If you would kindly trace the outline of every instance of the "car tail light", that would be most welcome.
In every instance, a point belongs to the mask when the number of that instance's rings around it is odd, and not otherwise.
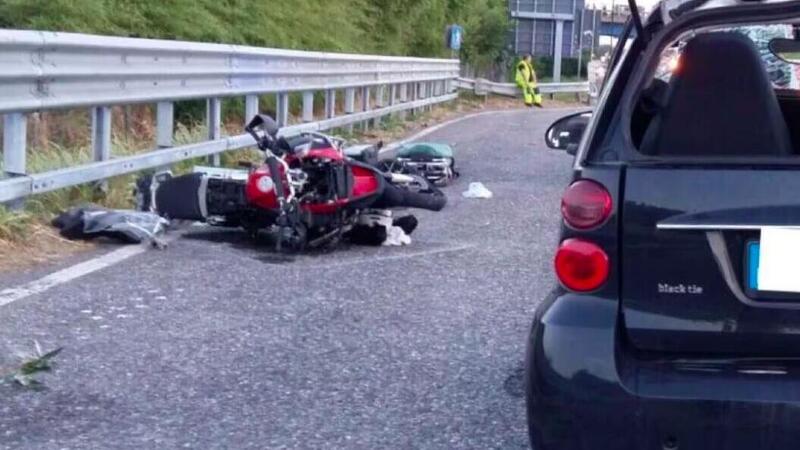
[[[579,230],[586,230],[599,226],[607,220],[612,210],[612,201],[611,196],[605,187],[595,181],[587,180],[578,180],[568,187],[562,198],[561,209],[563,218],[569,226]]]
[[[571,290],[581,292],[595,291],[606,282],[609,272],[609,259],[605,251],[596,244],[579,239],[568,239],[561,244],[557,251],[555,259],[555,267],[557,276],[564,287]]]

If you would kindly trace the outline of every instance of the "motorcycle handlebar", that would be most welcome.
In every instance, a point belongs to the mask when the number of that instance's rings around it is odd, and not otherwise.
[[[258,114],[256,114],[245,127],[245,131],[253,137],[256,142],[258,147],[263,151],[270,150],[275,150],[276,137],[279,130],[279,126],[270,116]]]

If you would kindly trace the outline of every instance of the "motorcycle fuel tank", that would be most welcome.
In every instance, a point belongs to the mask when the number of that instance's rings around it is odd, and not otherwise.
[[[267,209],[279,209],[279,204],[274,183],[270,173],[269,168],[265,165],[250,173],[246,184],[245,193],[248,202],[256,206]],[[286,179],[285,169],[280,165],[281,179],[285,181]],[[288,190],[287,183],[284,182],[284,190]]]

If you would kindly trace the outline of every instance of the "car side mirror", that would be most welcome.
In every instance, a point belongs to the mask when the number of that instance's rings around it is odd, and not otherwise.
[[[580,142],[592,116],[592,111],[573,114],[555,121],[546,132],[545,137],[545,141],[547,146],[552,149],[566,150],[566,154],[575,155]]]

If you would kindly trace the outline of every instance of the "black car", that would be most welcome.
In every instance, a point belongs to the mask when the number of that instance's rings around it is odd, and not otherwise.
[[[610,61],[607,78],[594,111],[567,117],[555,123],[545,136],[549,146],[575,154],[573,181],[562,198],[562,230],[554,267],[560,285],[538,305],[527,349],[526,389],[531,443],[536,450],[599,449],[800,449],[800,79],[800,1],[693,0],[664,2],[645,21],[636,14],[625,28]]]

